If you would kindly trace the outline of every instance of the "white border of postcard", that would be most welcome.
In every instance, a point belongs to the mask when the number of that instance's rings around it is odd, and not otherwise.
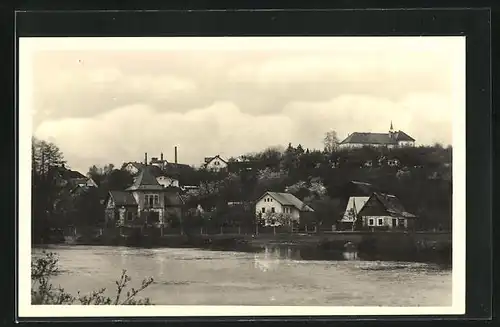
[[[411,42],[424,38],[445,39],[456,43],[456,51],[461,53],[455,63],[454,93],[453,134],[453,214],[452,235],[453,259],[452,280],[452,305],[447,307],[344,307],[322,306],[166,306],[162,305],[144,306],[129,306],[124,310],[122,306],[38,305],[31,305],[30,287],[31,259],[31,198],[24,195],[31,194],[31,149],[33,100],[32,87],[32,56],[34,52],[42,50],[137,50],[150,50],[215,49],[240,50],[260,48],[278,49],[325,48],[332,37],[211,37],[138,38],[19,38],[19,194],[18,212],[19,216],[18,247],[19,251],[18,272],[18,309],[19,317],[86,317],[99,316],[103,317],[164,316],[264,316],[367,315],[424,315],[465,314],[465,149],[465,37],[453,36],[451,37],[400,37]],[[366,47],[382,37],[342,37],[353,49]]]

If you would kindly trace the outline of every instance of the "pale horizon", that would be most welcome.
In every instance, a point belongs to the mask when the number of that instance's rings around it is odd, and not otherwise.
[[[199,167],[205,158],[219,154],[226,158],[263,150],[270,147],[302,144],[303,148],[323,149],[323,137],[328,130],[336,130],[340,141],[352,132],[369,132],[386,133],[392,120],[395,130],[401,130],[416,139],[416,145],[452,144],[452,123],[454,106],[462,100],[463,92],[453,88],[457,78],[466,78],[462,62],[464,43],[461,37],[388,37],[369,38],[325,37],[320,38],[159,38],[152,41],[115,39],[106,43],[101,39],[76,39],[47,43],[42,40],[31,40],[32,89],[33,136],[58,144],[70,167],[85,174],[92,165],[102,166],[111,163],[118,167],[124,162],[143,161],[145,151],[150,157],[159,157],[162,151],[166,160],[173,162],[174,145],[178,147],[178,162]]]

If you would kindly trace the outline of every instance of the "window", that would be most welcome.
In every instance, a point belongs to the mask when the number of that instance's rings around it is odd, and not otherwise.
[[[127,219],[128,221],[132,221],[133,219],[133,213],[129,211],[127,213]]]
[[[151,206],[159,204],[159,195],[155,194],[149,194],[145,195],[145,204],[149,206]]]
[[[273,206],[271,209],[272,214],[273,213],[275,213],[275,209]]]
[[[405,226],[405,220],[401,218],[399,218],[398,221],[398,225],[401,226]]]
[[[374,226],[374,219],[372,218],[370,218],[368,222],[369,227],[370,226]]]
[[[382,226],[383,224],[383,218],[378,218],[378,226]]]
[[[265,213],[265,208],[263,206],[262,211],[262,213]]]

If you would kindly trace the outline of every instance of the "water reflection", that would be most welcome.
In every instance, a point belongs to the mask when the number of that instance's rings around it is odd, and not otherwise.
[[[329,260],[333,261],[348,260],[359,260],[357,251],[351,249],[347,249],[344,251],[327,251],[313,247],[303,247],[284,245],[266,245],[261,247],[261,251],[256,253],[254,256],[254,267],[262,271],[267,271],[276,270],[283,262],[298,260],[300,261],[305,260]]]
[[[330,249],[317,246],[305,246],[278,244],[272,244],[270,245],[263,245],[251,252],[257,252],[254,257],[259,267],[268,267],[265,269],[274,269],[270,267],[277,267],[282,260],[294,260],[325,261],[378,261],[401,262],[421,262],[437,264],[448,268],[451,267],[451,262],[446,255],[435,254],[417,253],[411,252],[407,253],[398,252],[380,253],[373,254],[360,251],[355,246],[346,246],[342,248]]]

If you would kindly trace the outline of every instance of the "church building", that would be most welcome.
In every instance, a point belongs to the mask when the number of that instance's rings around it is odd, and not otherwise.
[[[339,143],[339,148],[358,148],[366,146],[378,147],[382,146],[391,148],[392,147],[396,147],[415,146],[415,139],[414,139],[403,131],[395,131],[393,128],[392,120],[391,123],[389,133],[355,132],[351,134],[345,139]]]

